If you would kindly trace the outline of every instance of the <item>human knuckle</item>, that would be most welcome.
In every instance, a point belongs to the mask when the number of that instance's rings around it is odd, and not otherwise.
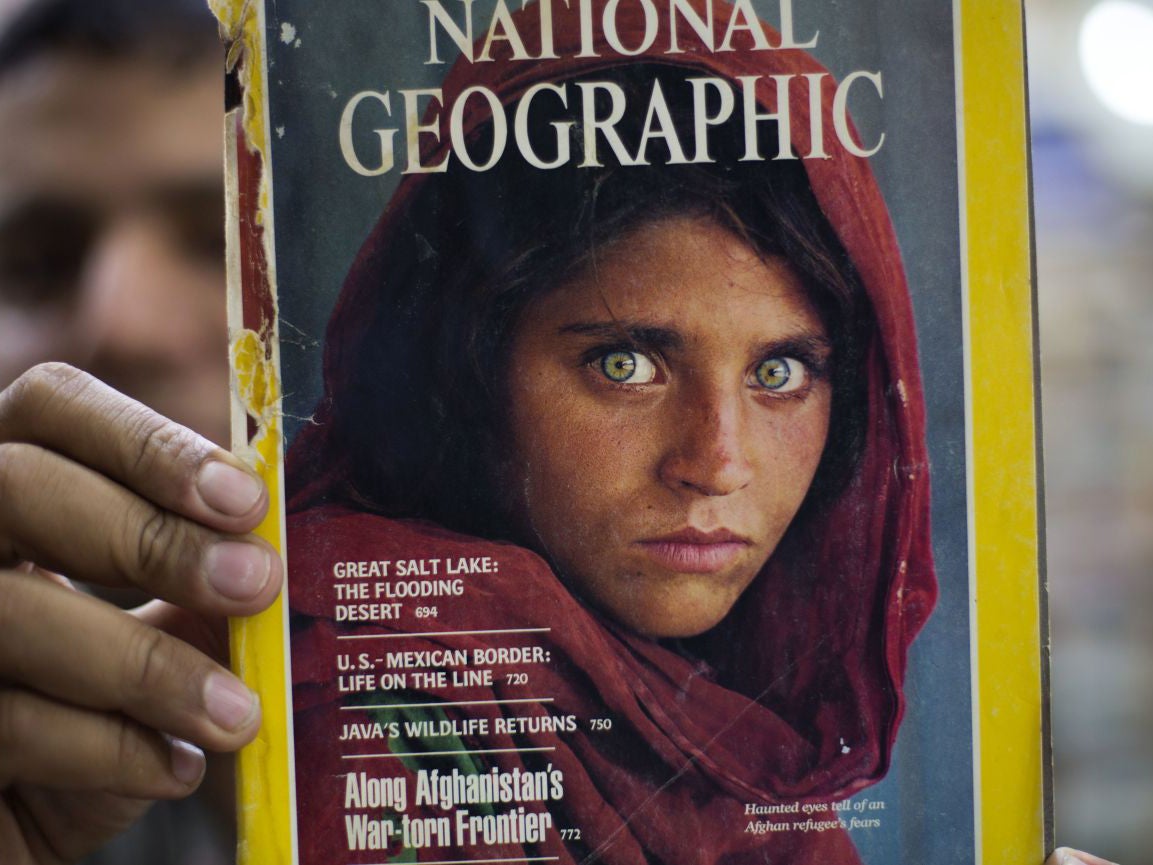
[[[26,618],[27,611],[23,588],[27,582],[23,575],[0,572],[0,633],[3,637],[0,641],[0,653],[5,653],[5,647],[10,641],[15,642],[19,639],[18,627]]]
[[[0,774],[8,774],[11,770],[11,764],[26,746],[28,742],[35,740],[36,723],[32,703],[27,694],[19,689],[9,688],[0,691],[0,750],[5,756]]]
[[[15,395],[34,401],[49,399],[64,391],[73,391],[84,383],[90,377],[82,371],[63,362],[47,361],[31,367],[16,379],[11,388]]]
[[[60,399],[72,399],[88,387],[91,377],[75,368],[61,362],[45,362],[32,367],[23,373],[0,393],[0,422],[13,423],[22,418],[33,420],[43,414],[51,404]]]
[[[20,459],[26,444],[5,442],[0,444],[0,490],[5,490],[11,486],[20,467]]]
[[[185,461],[197,462],[206,449],[198,436],[185,428],[138,404],[127,409],[126,423],[130,440],[135,444],[129,450],[127,470],[134,476],[155,475]]]
[[[125,690],[124,698],[129,702],[133,702],[141,695],[151,695],[157,692],[169,678],[172,672],[172,649],[168,639],[160,632],[142,625],[135,629],[127,644],[125,667],[127,674],[123,686]]]
[[[132,724],[120,719],[114,734],[115,746],[110,750],[114,756],[110,768],[124,780],[134,780],[138,778],[142,764],[146,763],[148,755],[148,748],[140,731]]]
[[[134,553],[133,563],[124,569],[126,580],[141,586],[172,565],[179,558],[184,534],[183,521],[173,513],[157,508],[149,508],[140,520],[130,520],[130,543]]]
[[[2,442],[0,446],[0,493],[15,497],[21,488],[26,487],[29,476],[37,470],[42,460],[42,450],[37,446],[20,442]]]

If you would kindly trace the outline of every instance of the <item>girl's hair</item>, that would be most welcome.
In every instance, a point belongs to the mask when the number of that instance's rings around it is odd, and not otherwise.
[[[833,343],[833,409],[829,436],[809,499],[812,504],[837,493],[853,474],[865,422],[862,359],[872,325],[870,309],[853,265],[820,210],[799,160],[742,163],[743,131],[735,122],[710,133],[710,163],[656,164],[657,145],[647,148],[652,165],[642,168],[613,164],[608,147],[600,151],[603,167],[581,168],[581,137],[575,123],[570,130],[573,157],[565,166],[545,171],[532,168],[511,150],[487,173],[472,173],[453,163],[445,174],[420,178],[422,186],[404,213],[393,213],[386,247],[376,251],[382,282],[353,380],[334,385],[330,441],[356,457],[357,471],[345,493],[351,504],[390,516],[426,518],[458,531],[490,537],[508,536],[498,469],[505,451],[503,381],[508,348],[525,304],[575,277],[594,264],[599,250],[642,225],[675,216],[710,218],[739,236],[762,256],[783,256],[798,274]],[[623,87],[631,104],[646,104],[654,78],[660,83],[682,141],[690,141],[694,122],[685,70],[640,63],[596,74],[596,81],[611,80]],[[643,132],[643,116],[634,111],[616,126],[624,142],[634,149]],[[542,99],[533,113],[533,130],[551,130],[552,122],[567,120],[561,110],[550,116]],[[471,152],[485,153],[491,128],[481,125]],[[542,144],[537,156],[551,158]]]

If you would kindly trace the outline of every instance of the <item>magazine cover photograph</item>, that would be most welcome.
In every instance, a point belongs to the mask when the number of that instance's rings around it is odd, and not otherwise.
[[[277,639],[282,635],[287,845],[299,865],[480,862],[957,865],[980,862],[982,812],[973,547],[973,488],[964,173],[958,13],[950,4],[800,0],[350,0],[335,5],[280,0],[255,7],[238,169],[244,324],[257,312],[279,386],[280,530],[289,576]],[[1040,638],[1029,631],[1012,648],[1040,663]],[[1039,721],[1027,747],[1043,752]]]

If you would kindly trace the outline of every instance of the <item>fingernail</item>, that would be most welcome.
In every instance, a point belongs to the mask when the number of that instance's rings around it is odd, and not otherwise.
[[[198,490],[203,500],[213,509],[223,514],[239,517],[249,513],[263,494],[263,487],[258,480],[242,470],[216,459],[209,459],[200,469],[197,480]]]
[[[198,784],[205,771],[206,765],[205,756],[202,750],[188,742],[175,738],[169,738],[171,753],[171,771],[174,777],[182,784],[190,787]]]
[[[255,694],[233,677],[218,673],[212,673],[207,677],[204,688],[204,703],[210,719],[221,728],[231,731],[239,729],[249,721],[257,710],[258,704]]]
[[[271,558],[267,550],[252,543],[222,541],[211,547],[206,554],[204,566],[207,580],[218,593],[232,600],[244,601],[254,599],[268,583],[271,573]]]

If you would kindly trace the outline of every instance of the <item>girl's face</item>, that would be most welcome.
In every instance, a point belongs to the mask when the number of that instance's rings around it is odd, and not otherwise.
[[[512,340],[506,383],[510,404],[511,471],[517,518],[576,593],[633,631],[657,637],[690,636],[709,630],[722,619],[768,560],[807,494],[826,441],[831,401],[829,339],[796,274],[782,259],[762,260],[737,236],[708,218],[674,217],[643,225],[613,242],[583,274],[527,306]]]

